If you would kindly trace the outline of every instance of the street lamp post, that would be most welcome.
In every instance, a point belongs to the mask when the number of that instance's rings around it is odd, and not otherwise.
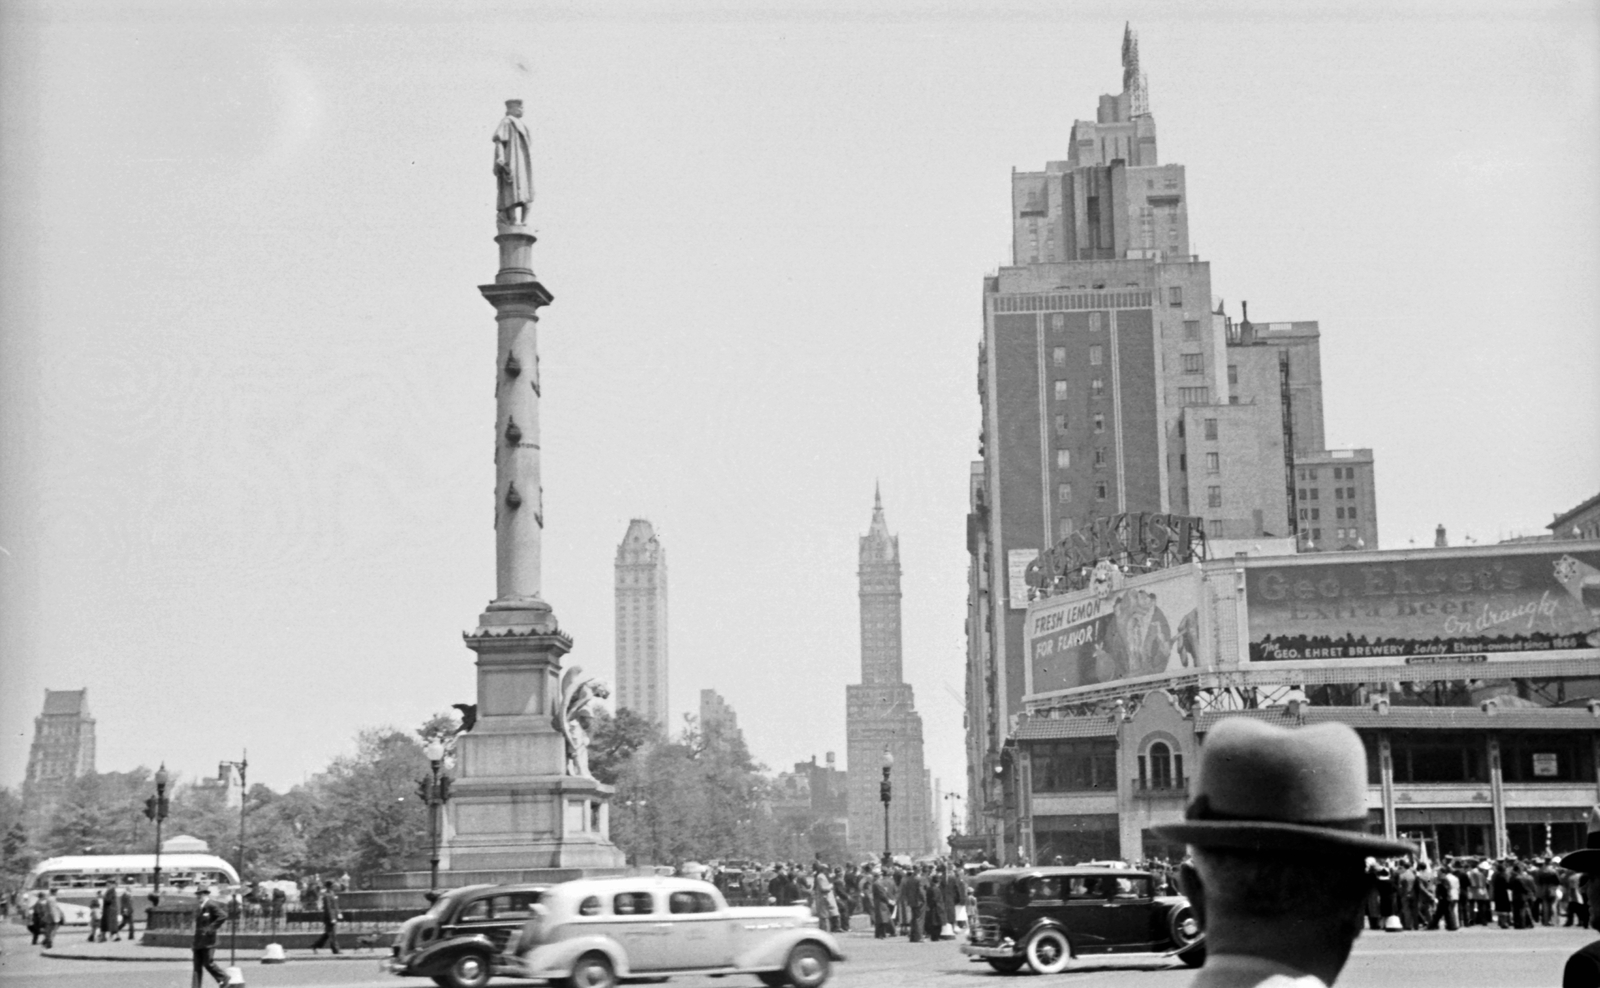
[[[892,755],[886,745],[882,755],[882,780],[880,784],[880,798],[884,808],[884,848],[883,857],[885,868],[889,865],[892,859],[890,840],[890,804],[892,792],[891,775],[891,770],[894,760]]]
[[[241,806],[238,851],[238,865],[239,887],[235,891],[232,913],[232,928],[230,936],[230,966],[236,966],[237,931],[239,915],[243,908],[242,897],[245,869],[245,841],[247,796],[248,790],[246,781],[248,763],[247,749],[243,752],[241,761],[227,763],[239,772]]]
[[[435,736],[424,746],[424,753],[430,762],[431,776],[422,780],[419,787],[428,808],[430,841],[430,901],[437,897],[438,873],[440,860],[439,809],[449,797],[449,777],[440,775],[445,752],[445,745],[439,737]]]
[[[153,889],[148,898],[151,907],[158,905],[160,900],[161,873],[160,860],[162,837],[162,822],[168,814],[168,801],[165,794],[169,778],[163,762],[154,777],[157,789],[156,795],[146,800],[145,815],[154,822],[156,827],[154,877]]]

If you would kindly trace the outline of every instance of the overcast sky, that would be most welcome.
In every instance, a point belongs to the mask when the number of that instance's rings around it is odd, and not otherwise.
[[[860,679],[855,555],[878,481],[903,554],[905,669],[926,724],[928,763],[947,788],[962,784],[966,476],[977,449],[981,277],[1009,260],[1009,173],[1067,157],[1069,127],[1119,87],[1123,18],[1138,28],[1163,160],[1187,165],[1192,240],[1234,316],[1320,321],[1329,445],[1374,448],[1381,545],[1430,544],[1435,523],[1484,542],[1533,530],[1600,490],[1600,207],[1600,33],[1592,2],[1499,3],[1249,4],[605,4],[5,4],[0,39],[0,784],[20,783],[43,690],[88,687],[103,772],[162,762],[190,778],[249,748],[252,778],[282,788],[323,767],[365,725],[413,726],[474,693],[473,655],[460,641],[492,594],[494,314],[476,291],[496,270],[490,137],[506,97],[523,97],[535,140],[535,268],[556,299],[542,319],[547,595],[588,672],[612,678],[612,565],[630,517],[651,519],[670,557],[671,704],[686,713],[709,686],[733,705],[756,757],[774,768],[845,747],[845,684]]]

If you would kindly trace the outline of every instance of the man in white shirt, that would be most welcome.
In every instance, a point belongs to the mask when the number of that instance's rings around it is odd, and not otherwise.
[[[1196,794],[1182,823],[1154,828],[1158,836],[1188,844],[1193,862],[1182,867],[1183,886],[1206,934],[1207,960],[1191,988],[1326,988],[1335,982],[1363,925],[1366,900],[1372,887],[1365,858],[1414,854],[1411,844],[1368,834],[1366,755],[1360,739],[1348,726],[1331,722],[1292,730],[1243,716],[1220,720],[1208,733],[1201,748]]]

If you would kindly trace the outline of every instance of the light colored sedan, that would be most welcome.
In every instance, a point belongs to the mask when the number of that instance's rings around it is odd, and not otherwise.
[[[718,889],[708,882],[681,878],[629,877],[585,879],[557,885],[546,892],[513,948],[525,977],[585,988],[611,988],[620,978],[753,973],[766,985],[817,988],[829,978],[832,963],[845,959],[835,939],[819,928],[807,907],[729,907]]]

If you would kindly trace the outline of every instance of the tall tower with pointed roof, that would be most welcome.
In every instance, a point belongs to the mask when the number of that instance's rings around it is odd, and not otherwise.
[[[67,691],[46,690],[41,714],[35,720],[35,735],[31,746],[23,790],[24,811],[31,825],[41,823],[49,819],[71,782],[77,777],[95,772],[95,722],[87,707],[87,689]]]
[[[630,709],[665,729],[669,729],[667,614],[667,568],[665,551],[649,520],[633,519],[617,549],[615,561],[615,607],[616,707]]]
[[[851,844],[861,853],[878,853],[884,849],[883,806],[878,797],[885,750],[892,756],[889,846],[894,854],[927,853],[930,806],[924,765],[922,719],[915,709],[912,687],[903,681],[901,618],[901,572],[898,538],[888,530],[880,491],[876,491],[869,532],[859,539],[858,553],[861,659],[861,684],[847,686],[847,747]]]

